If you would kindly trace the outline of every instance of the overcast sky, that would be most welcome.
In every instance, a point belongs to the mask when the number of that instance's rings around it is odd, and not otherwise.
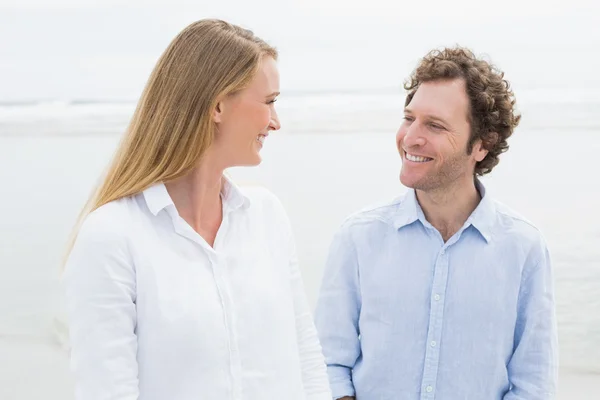
[[[207,17],[220,17],[249,28],[281,50],[280,66],[283,91],[383,89],[399,88],[402,80],[422,55],[431,48],[458,43],[471,47],[478,53],[486,53],[520,86],[560,86],[567,83],[583,88],[590,85],[600,86],[600,79],[595,76],[600,66],[600,57],[596,54],[600,46],[600,9],[593,0],[548,1],[509,0],[490,2],[471,0],[444,1],[440,0],[402,2],[397,0],[241,0],[204,2],[162,1],[0,0],[0,102],[55,99],[136,100],[156,60],[174,36],[190,22]]]

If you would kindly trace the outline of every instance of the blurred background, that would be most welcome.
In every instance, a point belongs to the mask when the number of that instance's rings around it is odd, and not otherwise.
[[[504,71],[514,90],[523,119],[509,143],[511,147],[491,175],[483,180],[492,196],[520,212],[542,230],[550,246],[556,273],[556,293],[561,355],[560,399],[600,399],[600,188],[598,160],[600,152],[600,8],[593,0],[547,1],[508,0],[486,3],[474,0],[407,2],[392,0],[294,0],[168,1],[0,0],[0,246],[0,399],[73,399],[59,277],[61,255],[75,219],[115,149],[155,62],[175,35],[194,20],[214,16],[247,27],[280,50],[281,95],[277,105],[283,129],[267,138],[261,167],[231,170],[238,183],[265,184],[281,198],[289,213],[296,236],[307,294],[314,307],[330,239],[347,215],[374,202],[392,198],[407,190],[398,183],[400,164],[395,145],[395,133],[401,122],[404,97],[402,84],[422,56],[434,48],[460,44],[491,60]]]

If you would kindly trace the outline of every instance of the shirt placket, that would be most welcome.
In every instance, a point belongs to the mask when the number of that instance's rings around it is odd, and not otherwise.
[[[230,364],[231,388],[231,395],[233,400],[242,400],[242,394],[241,379],[242,375],[241,360],[238,343],[234,306],[231,296],[231,289],[229,284],[227,262],[227,257],[222,251],[223,242],[226,236],[229,223],[229,212],[224,212],[222,224],[215,241],[215,248],[221,251],[211,251],[210,257],[212,270],[216,286],[221,302],[226,329]]]
[[[434,268],[433,282],[430,300],[430,308],[429,325],[426,346],[424,369],[423,377],[421,385],[421,400],[431,400],[435,399],[440,350],[443,322],[445,298],[447,285],[448,273],[448,243],[441,248],[438,254]]]

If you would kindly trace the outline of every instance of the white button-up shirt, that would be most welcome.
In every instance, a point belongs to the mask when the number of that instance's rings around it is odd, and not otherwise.
[[[226,180],[223,193],[223,220],[213,248],[180,217],[164,185],[158,184],[137,195],[109,203],[88,215],[80,230],[63,275],[70,325],[71,363],[76,379],[76,398],[83,400],[205,400],[331,399],[325,365],[300,276],[290,225],[283,207],[273,194],[261,188],[241,189]]]

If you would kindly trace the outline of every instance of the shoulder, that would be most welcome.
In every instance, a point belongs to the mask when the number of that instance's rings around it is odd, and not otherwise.
[[[394,198],[372,203],[352,213],[345,218],[338,228],[337,236],[355,240],[362,238],[373,238],[378,237],[394,229],[395,224],[398,219],[402,219],[405,214],[404,206],[405,194]]]
[[[247,214],[250,219],[261,225],[264,230],[271,232],[276,235],[286,231],[291,233],[291,222],[288,214],[281,200],[270,190],[262,186],[255,185],[249,186],[248,185],[238,187],[246,197],[249,203]]]
[[[496,229],[498,235],[507,241],[511,242],[522,250],[534,264],[541,259],[546,257],[548,252],[546,240],[540,229],[531,221],[510,207],[498,201],[494,201],[497,219]]]
[[[249,201],[249,207],[252,211],[259,212],[267,217],[276,218],[287,217],[287,214],[281,200],[270,190],[263,186],[254,185],[240,186],[240,189]]]
[[[404,212],[404,206],[405,194],[394,198],[372,203],[354,212],[347,216],[341,225],[341,229],[358,229],[370,226],[379,225],[389,225],[393,223],[395,219]]]
[[[107,203],[92,211],[83,218],[75,232],[74,242],[70,254],[70,259],[76,255],[85,257],[98,256],[104,254],[122,253],[123,254],[128,253],[128,249],[132,227],[132,218],[133,208],[136,207],[134,198],[124,198]]]
[[[65,280],[83,273],[87,276],[91,276],[108,270],[115,271],[119,269],[128,273],[133,269],[132,258],[130,250],[131,213],[130,208],[132,199],[126,198],[108,203],[91,212],[84,218],[75,234],[73,245],[69,252],[65,265]]]
[[[505,233],[509,233],[517,240],[536,241],[543,240],[542,232],[535,224],[518,212],[506,205],[498,201],[494,200],[494,204],[498,220],[498,227]]]
[[[270,190],[264,186],[260,185],[244,185],[238,187],[242,192],[250,201],[251,205],[262,206],[277,206],[282,207],[281,203],[278,197]]]
[[[130,206],[131,199],[125,197],[124,199],[116,200],[101,206],[94,210],[84,217],[78,232],[78,237],[95,238],[97,239],[121,237],[125,235],[130,225],[131,217],[131,211]]]

